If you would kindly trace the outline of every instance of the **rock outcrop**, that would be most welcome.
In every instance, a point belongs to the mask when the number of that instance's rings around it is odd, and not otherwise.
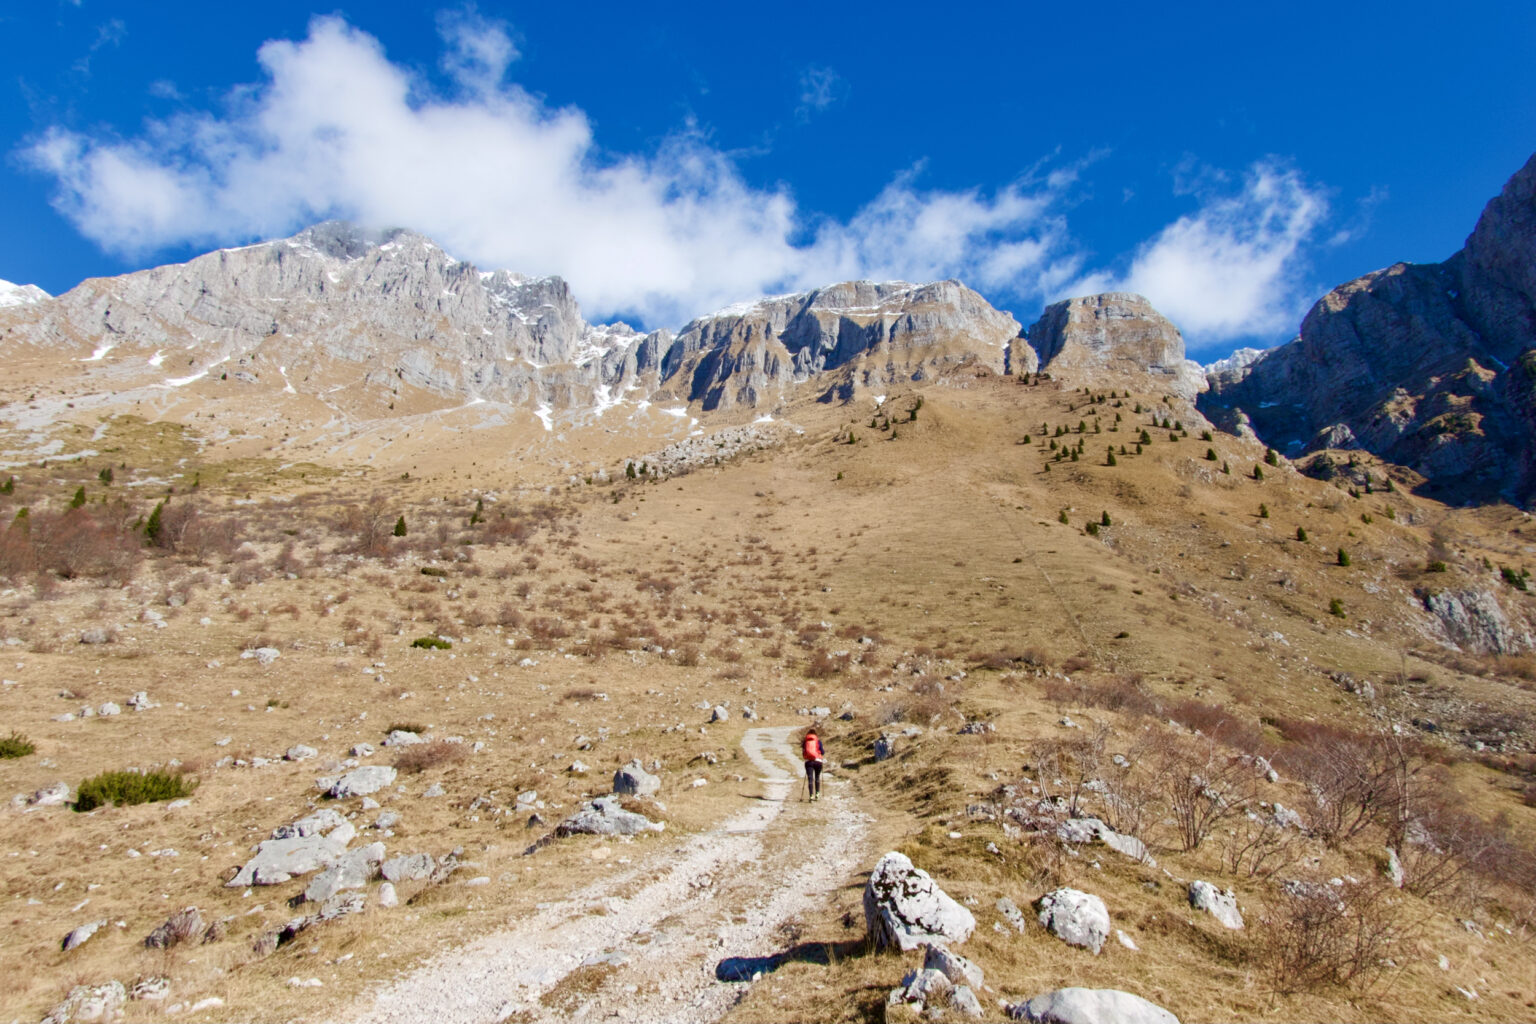
[[[947,895],[925,871],[915,867],[905,855],[893,851],[886,854],[878,861],[866,884],[863,901],[867,932],[876,950],[893,947],[904,952],[927,945],[965,942],[974,930],[975,920],[971,912]]]
[[[1204,372],[1199,365],[1187,359],[1181,332],[1140,295],[1129,293],[1105,293],[1069,299],[1049,305],[1025,335],[1043,370],[1069,383],[1099,387],[1126,386],[1164,390],[1191,401],[1207,386]]]
[[[1060,888],[1044,895],[1034,903],[1040,925],[1067,944],[1087,949],[1097,955],[1109,935],[1110,921],[1106,906],[1098,896],[1073,888]]]
[[[1017,321],[956,280],[928,284],[847,282],[808,292],[740,304],[695,320],[683,328],[662,359],[661,376],[678,399],[699,402],[705,410],[771,404],[793,383],[825,375],[827,396],[849,396],[856,386],[881,387],[898,382],[928,379],[947,367],[974,362],[1000,374],[1008,367],[1010,342],[1018,332]],[[1031,352],[1017,354],[1033,369]]]
[[[1026,1002],[1008,1007],[1007,1012],[1009,1018],[1043,1024],[1180,1024],[1175,1015],[1141,997],[1118,990],[1071,987],[1056,990],[1036,996]]]
[[[1529,507],[1536,501],[1536,223],[1536,160],[1534,156],[1487,206],[1463,249],[1441,264],[1399,263],[1339,286],[1318,301],[1304,319],[1298,338],[1247,365],[1214,374],[1200,408],[1213,420],[1229,428],[1245,416],[1263,441],[1292,456],[1324,448],[1361,448],[1426,476],[1425,492],[1454,503],[1504,499]]]
[[[254,386],[322,401],[328,409],[359,418],[382,418],[400,393],[415,389],[440,406],[489,402],[524,407],[553,429],[553,418],[595,418],[621,401],[696,402],[706,410],[773,406],[793,387],[811,381],[829,397],[850,396],[854,388],[920,380],[969,363],[1004,372],[1019,324],[956,280],[927,284],[852,282],[740,304],[692,321],[675,337],[668,329],[642,334],[626,324],[586,322],[569,285],[560,278],[485,271],[451,256],[429,239],[406,229],[372,230],[344,222],[325,222],[289,238],[208,253],[184,263],[85,282],[56,299],[13,286],[0,286],[0,345],[30,356],[54,352],[74,362],[96,392],[144,399],[193,385],[215,397],[240,398]],[[1023,345],[1014,359],[1032,370],[1033,354]]]

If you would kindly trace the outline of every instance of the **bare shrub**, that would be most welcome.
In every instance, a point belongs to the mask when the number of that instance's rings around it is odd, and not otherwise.
[[[1335,886],[1312,883],[1287,883],[1266,904],[1258,954],[1275,992],[1292,993],[1334,985],[1368,985],[1389,970],[1394,954],[1413,940],[1422,922],[1408,914],[1400,897],[1385,883],[1374,881]]]
[[[1256,722],[1245,721],[1222,705],[1205,703],[1193,700],[1185,700],[1179,702],[1167,710],[1168,717],[1190,729],[1212,738],[1233,749],[1248,752],[1256,752],[1262,744],[1262,733]]]
[[[1374,823],[1386,830],[1388,846],[1402,845],[1414,795],[1413,781],[1425,769],[1425,762],[1403,738],[1384,726],[1371,733],[1360,733],[1328,724],[1285,720],[1276,724],[1290,744],[1275,755],[1288,772],[1306,784],[1310,795],[1309,825],[1331,846],[1347,841]]]
[[[1084,815],[1084,801],[1102,779],[1108,760],[1107,749],[1108,731],[1100,726],[1087,734],[1066,739],[1050,738],[1037,742],[1026,749],[1026,770],[1032,771],[1043,798],[1064,803],[1070,817],[1079,817]]]
[[[1146,758],[1152,778],[1149,788],[1161,795],[1173,827],[1175,843],[1185,852],[1196,850],[1223,821],[1245,812],[1254,799],[1256,784],[1252,765],[1219,750],[1214,738],[1190,738],[1164,732],[1150,743]]]
[[[847,667],[849,660],[849,655],[845,654],[838,656],[824,650],[819,649],[812,652],[804,665],[803,673],[807,678],[816,679],[828,678],[842,673]]]
[[[469,751],[465,744],[440,740],[436,740],[424,743],[413,744],[400,748],[400,752],[394,757],[393,765],[397,770],[409,773],[420,773],[430,768],[441,767],[459,763],[467,759]]]
[[[1295,863],[1302,853],[1302,840],[1299,832],[1291,828],[1274,813],[1267,810],[1250,810],[1238,821],[1225,840],[1223,851],[1223,865],[1231,874],[1267,878]]]
[[[142,554],[142,544],[137,534],[122,523],[100,521],[84,507],[60,513],[48,513],[32,516],[30,535],[35,547],[38,568],[56,573],[61,578],[97,577],[126,582]]]

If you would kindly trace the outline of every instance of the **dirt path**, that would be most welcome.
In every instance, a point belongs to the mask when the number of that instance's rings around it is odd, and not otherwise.
[[[480,1024],[498,1021],[600,1020],[616,1016],[635,1023],[717,1019],[746,987],[717,979],[717,970],[752,969],[752,958],[772,956],[787,946],[779,927],[827,899],[858,868],[868,818],[855,810],[839,782],[829,777],[821,803],[799,802],[799,760],[789,741],[797,726],[749,729],[741,744],[762,782],[763,794],[715,830],[700,833],[650,856],[641,864],[542,908],[513,926],[443,954],[354,1007],[344,1020],[393,1024],[427,1019],[442,1024]]]

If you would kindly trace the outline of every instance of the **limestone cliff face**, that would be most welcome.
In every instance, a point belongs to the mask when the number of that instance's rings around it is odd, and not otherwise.
[[[829,374],[828,384],[880,387],[899,381],[923,380],[948,366],[974,360],[997,372],[1003,372],[1019,325],[1011,316],[993,308],[980,295],[954,280],[918,286],[902,282],[875,283],[860,281],[738,305],[694,321],[682,329],[662,362],[662,376],[680,397],[701,402],[705,410],[756,405],[777,399],[790,385]]]
[[[1536,498],[1536,414],[1531,404],[1536,367],[1536,163],[1534,156],[1487,206],[1464,249],[1440,265],[1397,264],[1341,285],[1322,298],[1305,317],[1298,339],[1269,352],[1242,371],[1212,377],[1212,389],[1200,404],[1211,419],[1229,424],[1245,414],[1260,437],[1291,456],[1326,447],[1362,448],[1427,475],[1432,494],[1450,501],[1510,500],[1528,507]]]
[[[312,376],[328,385],[351,378],[392,385],[396,381],[465,400],[480,398],[526,404],[579,401],[590,404],[601,389],[613,390],[644,370],[642,362],[670,342],[670,334],[643,336],[626,325],[594,326],[585,322],[567,284],[557,277],[531,278],[502,271],[487,273],[451,257],[427,238],[407,231],[371,232],[346,223],[327,222],[290,238],[206,254],[189,261],[114,278],[89,280],[62,296],[12,312],[5,341],[52,348],[98,365],[94,370],[123,387],[163,381],[174,386],[214,373],[270,379],[275,374],[292,387]]]
[[[1186,359],[1183,339],[1179,330],[1140,295],[1129,293],[1104,293],[1065,300],[1049,306],[1027,332],[1027,340],[1038,355],[1042,368],[1053,376],[1073,383],[1097,386],[1130,386],[1162,388],[1191,401],[1205,387],[1205,377],[1198,365]]]
[[[578,416],[610,407],[625,396],[696,402],[710,410],[775,404],[791,386],[809,382],[832,391],[921,379],[966,361],[1003,371],[1019,324],[955,280],[928,284],[854,282],[747,303],[693,321],[676,337],[664,330],[643,335],[624,324],[587,324],[568,284],[557,277],[531,278],[505,271],[483,272],[409,230],[373,231],[329,221],[287,239],[209,253],[188,262],[85,283],[56,299],[0,310],[0,344],[58,354],[81,364],[102,391],[179,388],[208,378],[275,385],[291,393],[342,397],[372,388],[375,409],[404,384],[458,402],[494,401]],[[1032,368],[1026,345],[1013,356]]]

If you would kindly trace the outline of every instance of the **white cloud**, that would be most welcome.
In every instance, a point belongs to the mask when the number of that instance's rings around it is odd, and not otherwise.
[[[520,56],[504,22],[482,17],[472,4],[460,10],[440,13],[437,18],[438,31],[447,48],[441,60],[442,69],[463,87],[473,92],[488,94],[500,86],[510,65]]]
[[[317,18],[304,41],[270,41],[258,53],[267,80],[231,94],[230,113],[189,115],[151,124],[140,138],[110,141],[56,128],[34,142],[24,155],[57,180],[56,205],[87,237],[115,252],[140,257],[174,244],[214,244],[281,235],[328,216],[409,226],[482,266],[564,275],[592,314],[636,313],[651,324],[671,324],[751,295],[863,276],[927,279],[958,274],[997,284],[1040,268],[1063,237],[1060,224],[1045,215],[1054,194],[1014,185],[995,193],[918,191],[910,174],[900,177],[848,222],[807,222],[786,190],[749,186],[728,156],[711,147],[697,131],[681,130],[651,155],[600,154],[587,117],[579,109],[552,109],[502,78],[517,53],[504,28],[467,9],[439,21],[446,48],[443,65],[464,92],[446,99],[386,57],[377,40],[336,18]]]
[[[806,121],[814,114],[826,110],[845,92],[845,84],[836,71],[827,67],[813,66],[802,70],[799,79],[800,94],[796,115],[801,122]]]
[[[1195,213],[1179,218],[1138,249],[1125,273],[1099,272],[1078,280],[1069,290],[1074,294],[1119,290],[1139,292],[1180,327],[1195,346],[1238,337],[1271,334],[1294,329],[1308,296],[1305,278],[1304,247],[1327,217],[1328,204],[1323,190],[1308,184],[1297,171],[1271,159],[1251,166],[1237,194],[1208,195]]]
[[[754,187],[706,134],[689,123],[648,154],[615,154],[601,149],[582,110],[552,107],[506,80],[519,53],[505,25],[482,17],[472,6],[439,17],[443,69],[453,84],[451,96],[387,57],[377,40],[336,17],[316,18],[303,41],[269,40],[257,53],[265,79],[233,90],[219,113],[191,113],[149,123],[138,137],[113,140],[54,127],[30,143],[22,155],[56,181],[54,204],[86,236],[107,249],[136,259],[176,245],[218,245],[285,235],[328,216],[411,227],[479,266],[567,277],[590,317],[633,314],[650,326],[671,325],[748,297],[856,278],[927,280],[955,276],[1011,304],[1026,323],[1039,300],[1114,287],[1142,291],[1199,343],[1278,330],[1295,311],[1302,247],[1325,214],[1325,201],[1295,173],[1274,162],[1253,167],[1238,194],[1217,195],[1140,247],[1125,272],[1086,275],[1062,211],[1094,153],[1075,164],[1030,168],[1015,182],[995,190],[923,190],[920,167],[903,172],[845,221],[801,212],[787,187]],[[832,72],[802,81],[803,103],[834,102],[839,81]]]

